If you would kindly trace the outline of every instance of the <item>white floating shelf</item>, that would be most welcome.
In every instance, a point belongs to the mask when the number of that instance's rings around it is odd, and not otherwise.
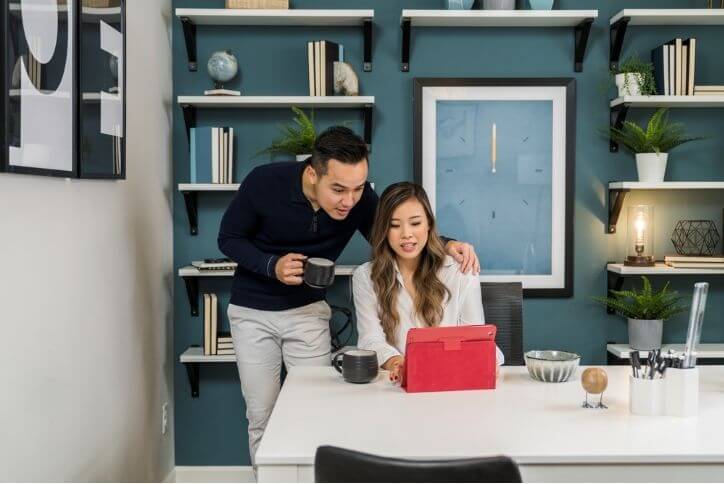
[[[240,184],[211,184],[178,184],[178,190],[183,192],[200,191],[238,191]]]
[[[638,25],[642,26],[673,25],[724,25],[724,10],[710,9],[623,9],[610,19],[611,25],[624,18],[630,18],[628,26],[634,26]]]
[[[717,358],[724,358],[724,344],[698,344],[696,350],[696,354],[698,359]],[[630,354],[632,350],[628,344],[607,344],[607,352],[619,358],[629,358]],[[671,349],[679,353],[684,352],[684,344],[667,344],[662,345],[661,352],[664,356],[670,348]],[[648,354],[648,351],[639,351],[640,356],[645,358]]]
[[[724,189],[724,181],[720,182],[637,182],[609,182],[609,190],[621,190],[625,189],[632,190],[674,190],[683,189],[706,190],[710,189],[714,190],[719,189]]]
[[[374,10],[368,9],[343,10],[307,9],[231,9],[215,8],[211,9],[197,8],[178,8],[175,15],[180,18],[187,18],[196,25],[230,25],[261,26],[357,26],[361,25],[366,21],[374,18]]]
[[[423,10],[406,9],[402,11],[401,22],[409,19],[412,27],[574,27],[587,20],[592,20],[598,18],[598,10],[551,10],[547,11],[527,10]]]
[[[194,266],[188,265],[190,266],[185,266],[179,269],[178,275],[182,277],[233,277],[235,271],[231,270],[207,270],[201,271]],[[335,276],[351,276],[354,271],[358,266],[356,265],[335,265]]]
[[[375,96],[178,96],[178,104],[197,107],[218,108],[288,108],[294,106],[298,107],[319,108],[344,108],[367,107],[375,104]]]
[[[695,108],[718,107],[724,107],[724,95],[720,96],[670,96],[655,95],[651,96],[625,96],[616,98],[610,101],[610,107],[615,107],[621,105],[626,105],[630,107],[683,107]]]
[[[203,355],[203,348],[199,347],[188,347],[180,356],[180,363],[231,363],[236,362],[236,357],[234,354],[230,355]]]
[[[713,275],[724,274],[724,268],[720,269],[677,268],[670,267],[663,263],[657,263],[652,267],[642,267],[626,266],[621,263],[607,264],[607,271],[625,276],[630,275]]]

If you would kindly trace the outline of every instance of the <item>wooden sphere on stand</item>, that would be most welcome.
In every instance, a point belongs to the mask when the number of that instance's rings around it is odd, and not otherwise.
[[[603,393],[606,390],[608,383],[607,373],[602,368],[589,368],[584,370],[581,377],[581,383],[586,392],[594,395]]]

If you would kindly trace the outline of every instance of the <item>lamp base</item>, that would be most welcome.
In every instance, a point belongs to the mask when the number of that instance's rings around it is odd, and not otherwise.
[[[624,266],[648,267],[654,266],[655,262],[653,256],[628,256],[624,262]]]

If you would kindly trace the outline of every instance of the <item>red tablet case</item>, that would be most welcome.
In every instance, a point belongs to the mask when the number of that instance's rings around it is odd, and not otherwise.
[[[413,328],[408,331],[406,344],[405,365],[403,371],[402,386],[408,392],[429,392],[478,389],[494,389],[496,381],[496,352],[495,337],[497,328],[493,325],[470,325],[462,326],[423,328]]]

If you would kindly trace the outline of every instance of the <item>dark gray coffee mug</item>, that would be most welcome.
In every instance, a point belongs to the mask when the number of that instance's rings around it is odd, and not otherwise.
[[[335,265],[333,261],[323,258],[312,257],[305,260],[304,263],[304,274],[303,278],[305,283],[311,287],[316,288],[325,288],[331,286],[334,281],[335,271]]]
[[[337,371],[342,374],[344,380],[350,383],[368,383],[374,380],[378,374],[378,363],[377,356],[375,351],[358,349],[350,349],[345,352],[337,354],[333,359],[332,364]]]

